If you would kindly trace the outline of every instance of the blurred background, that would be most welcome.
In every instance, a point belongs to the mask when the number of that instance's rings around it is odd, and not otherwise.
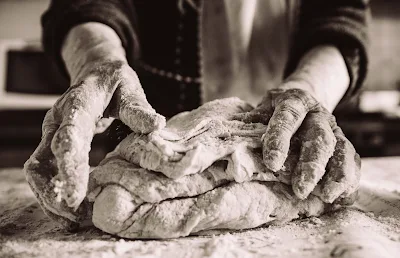
[[[40,42],[41,29],[40,24],[40,17],[49,4],[49,0],[0,0],[0,167],[21,167],[38,144],[41,136],[41,123],[47,110],[68,85],[68,81],[63,77],[41,51]],[[350,102],[340,107],[335,113],[339,124],[347,136],[352,142],[362,157],[395,156],[400,156],[400,0],[372,0],[371,52],[369,76],[362,92]],[[91,155],[91,165],[96,165],[107,151],[103,144],[107,137],[103,134],[96,137],[93,143]]]

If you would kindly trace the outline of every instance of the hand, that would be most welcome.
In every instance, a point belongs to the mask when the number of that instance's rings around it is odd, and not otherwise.
[[[79,76],[72,81],[80,81],[68,89],[47,113],[44,119],[42,130],[42,139],[38,147],[26,163],[24,168],[27,179],[40,204],[47,215],[60,222],[63,226],[68,228],[75,227],[80,220],[85,216],[85,203],[81,204],[86,195],[89,173],[88,161],[91,142],[94,135],[97,123],[104,117],[113,117],[119,119],[131,128],[136,133],[149,133],[165,126],[165,118],[155,112],[147,101],[137,75],[125,61],[97,61],[83,67],[80,71]]]
[[[325,109],[309,92],[299,89],[278,89],[269,91],[259,106],[248,113],[242,114],[236,118],[248,122],[259,122],[267,124],[267,130],[263,137],[263,159],[267,168],[279,174],[290,152],[296,151],[295,155],[298,156],[291,178],[293,190],[297,197],[304,200],[312,192],[319,182],[321,188],[320,196],[326,203],[331,203],[340,197],[353,197],[358,187],[360,176],[360,158],[351,143],[347,140],[342,131],[337,125],[334,116]],[[299,148],[291,147],[291,141],[299,143]]]

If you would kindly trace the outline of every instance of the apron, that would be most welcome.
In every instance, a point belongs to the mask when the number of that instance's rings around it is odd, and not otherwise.
[[[201,102],[204,103],[216,99],[236,96],[255,106],[260,102],[267,90],[277,87],[282,82],[290,48],[291,40],[294,30],[299,0],[203,0],[200,7],[199,38],[200,48],[199,52],[201,81]],[[108,139],[108,151],[112,151],[119,142],[131,133],[129,127],[117,120],[107,129]]]
[[[291,40],[298,15],[298,0],[203,0],[200,11],[199,37],[200,41],[201,77],[201,94],[203,103],[215,99],[236,96],[255,106],[259,103],[267,90],[275,88],[282,82],[291,44]]]

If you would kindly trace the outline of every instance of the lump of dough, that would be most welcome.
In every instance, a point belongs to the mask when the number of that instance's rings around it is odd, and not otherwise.
[[[143,135],[131,134],[121,142],[117,151],[120,156],[134,164],[150,170],[160,172],[169,177],[175,179],[188,175],[202,172],[208,167],[216,161],[228,156],[233,153],[239,148],[251,148],[253,149],[261,147],[261,138],[266,129],[266,125],[259,123],[255,123],[247,124],[240,121],[232,120],[232,117],[240,112],[251,111],[251,106],[237,98],[227,98],[229,99],[218,100],[207,103],[197,109],[190,112],[183,112],[171,118],[164,129],[155,132],[148,135]]]
[[[235,97],[210,102],[192,111],[179,114],[168,121],[164,130],[147,135],[130,134],[120,144],[90,175],[88,200],[93,203],[92,219],[95,226],[106,232],[129,238],[174,238],[217,229],[227,229],[234,230],[252,228],[271,223],[282,223],[303,216],[317,216],[333,207],[320,200],[318,191],[313,192],[306,200],[299,200],[294,194],[290,185],[291,174],[298,159],[299,148],[294,144],[282,169],[278,174],[268,170],[262,162],[261,145],[261,138],[267,127],[260,123],[247,123],[231,119],[237,113],[251,110],[250,106]]]
[[[289,187],[279,182],[248,182],[244,183],[231,183],[217,188],[198,196],[174,199],[168,199],[159,203],[147,203],[137,206],[132,194],[120,186],[112,185],[106,186],[94,202],[93,213],[93,222],[95,226],[106,232],[128,238],[173,238],[185,236],[207,230],[218,229],[230,229],[234,230],[252,228],[266,224],[287,222],[300,216],[318,216],[326,210],[328,205],[324,203],[317,197],[312,195],[307,200],[298,200],[291,196]]]

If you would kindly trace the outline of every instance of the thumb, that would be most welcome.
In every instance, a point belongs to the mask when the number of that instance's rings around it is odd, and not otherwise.
[[[89,153],[93,136],[95,132],[96,124],[103,113],[107,95],[102,91],[98,89],[98,84],[88,80],[69,88],[67,92],[58,100],[53,108],[53,114],[56,121],[60,121],[60,125],[52,140],[51,149],[55,157],[57,163],[58,173],[52,180],[59,197],[66,201],[67,205],[72,208],[77,209],[85,197],[86,193],[89,176]]]

